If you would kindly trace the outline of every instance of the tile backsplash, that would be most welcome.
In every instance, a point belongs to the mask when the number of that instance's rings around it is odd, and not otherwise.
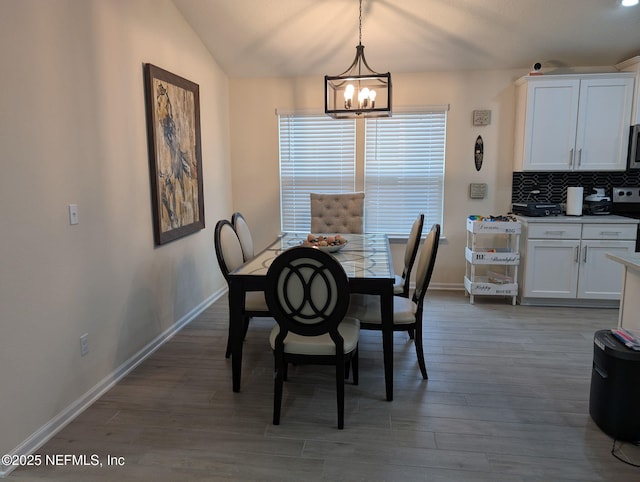
[[[607,189],[607,194],[611,196],[611,189],[615,186],[640,186],[640,170],[628,170],[623,172],[617,171],[611,172],[607,171],[577,172],[513,172],[512,202],[547,202],[566,203],[566,188],[573,186],[583,186],[585,195],[590,194],[593,187],[603,187]],[[539,190],[541,194],[530,194],[534,190]]]

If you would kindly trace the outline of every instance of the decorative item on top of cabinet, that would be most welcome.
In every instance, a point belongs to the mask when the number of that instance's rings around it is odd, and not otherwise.
[[[514,146],[514,171],[606,171],[625,170],[626,166],[629,127],[630,123],[634,81],[632,73],[609,73],[605,74],[585,74],[526,76],[516,81],[516,120]]]
[[[516,219],[510,216],[485,217],[481,216],[469,216],[466,223],[467,235],[467,245],[465,250],[466,270],[464,281],[465,288],[470,296],[470,303],[474,304],[474,295],[489,295],[510,296],[515,306],[518,289],[517,279],[520,256],[518,250],[521,225]],[[490,238],[491,246],[480,246],[479,235],[494,235]],[[484,272],[479,272],[478,267],[484,268]]]

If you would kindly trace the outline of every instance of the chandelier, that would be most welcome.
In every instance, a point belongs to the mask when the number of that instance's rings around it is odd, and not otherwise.
[[[325,76],[325,113],[334,118],[377,117],[386,117],[391,115],[391,76],[389,72],[382,74],[374,71],[368,66],[364,54],[364,47],[362,43],[362,0],[359,0],[359,43],[356,48],[356,56],[350,67],[340,75],[334,76]]]

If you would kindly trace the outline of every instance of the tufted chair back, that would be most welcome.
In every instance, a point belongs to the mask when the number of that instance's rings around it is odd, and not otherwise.
[[[310,193],[311,223],[311,233],[363,233],[364,193],[360,192],[354,193],[330,194]]]

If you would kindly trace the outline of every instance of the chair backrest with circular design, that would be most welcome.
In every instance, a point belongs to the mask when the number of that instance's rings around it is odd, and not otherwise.
[[[304,336],[315,336],[329,332],[334,342],[338,336],[337,327],[347,312],[350,298],[348,277],[339,262],[331,255],[313,247],[294,247],[280,254],[271,264],[266,276],[265,294],[269,310],[280,326],[280,337],[283,341],[288,331]]]

